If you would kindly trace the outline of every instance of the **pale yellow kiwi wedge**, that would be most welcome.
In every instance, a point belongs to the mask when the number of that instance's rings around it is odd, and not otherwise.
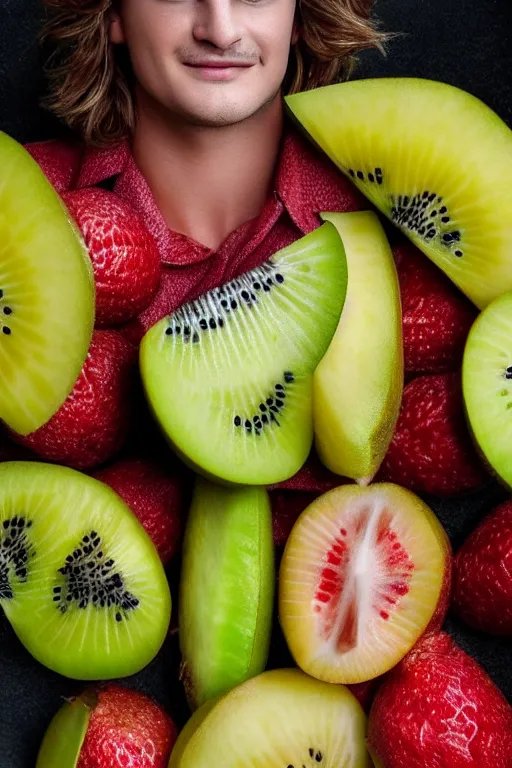
[[[264,672],[239,686],[220,698],[206,703],[198,710],[181,733],[171,754],[169,768],[210,768],[213,764],[227,768],[285,768],[290,765],[309,768],[371,768],[372,762],[365,744],[366,718],[361,706],[345,686],[337,686],[315,680],[297,669],[282,669]]]
[[[479,308],[483,308],[498,295],[512,288],[512,131],[489,107],[465,91],[444,83],[418,78],[377,78],[341,83],[287,96],[285,100],[292,114],[314,142],[358,188],[428,256]]]
[[[337,229],[343,242],[347,258],[348,280],[346,300],[336,332],[326,353],[315,371],[313,382],[313,404],[315,444],[322,462],[333,472],[363,484],[369,483],[377,471],[389,446],[398,417],[403,389],[403,350],[400,289],[392,251],[377,215],[372,210],[347,213],[322,213],[322,218],[332,223]]]
[[[432,510],[414,493],[392,483],[376,483],[364,488],[351,482],[322,495],[303,511],[294,526],[286,544],[279,575],[279,619],[286,641],[295,661],[304,672],[326,682],[346,684],[365,682],[386,673],[406,655],[426,629],[445,597],[451,570],[451,546],[443,527]]]
[[[95,309],[95,290],[91,260],[78,230],[62,201],[35,161],[21,145],[5,133],[0,132],[0,417],[15,432],[25,435],[38,429],[54,415],[70,393],[80,373],[88,351],[93,329]]]

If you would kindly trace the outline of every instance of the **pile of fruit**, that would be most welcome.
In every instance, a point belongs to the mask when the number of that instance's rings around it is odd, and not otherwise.
[[[156,244],[138,215],[112,193],[94,188],[58,194],[25,149],[0,133],[0,417],[4,423],[0,454],[0,603],[19,640],[40,663],[68,678],[91,683],[54,715],[40,749],[37,768],[105,768],[114,764],[143,768],[208,768],[212,765],[288,768],[512,768],[512,707],[480,666],[441,629],[449,607],[478,631],[512,637],[512,498],[486,516],[454,556],[449,537],[424,497],[465,494],[497,479],[512,487],[512,132],[489,109],[468,94],[438,82],[381,79],[340,84],[286,97],[289,114],[368,199],[368,209],[352,213],[322,212],[319,226],[256,268],[184,305],[149,329],[138,348],[122,325],[149,307],[158,289],[160,265]],[[117,682],[149,665],[175,628],[179,633],[181,676],[191,715],[180,734],[168,714],[145,696]],[[280,489],[302,472],[317,473],[325,492],[290,506]],[[267,669],[272,637],[279,633],[296,667]],[[179,557],[180,575],[173,617],[167,563]]]

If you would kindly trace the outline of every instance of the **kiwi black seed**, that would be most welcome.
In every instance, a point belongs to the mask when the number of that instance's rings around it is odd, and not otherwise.
[[[54,671],[66,676],[85,680],[121,677],[137,672],[155,656],[165,639],[170,617],[170,594],[164,570],[154,546],[135,516],[114,491],[101,482],[69,468],[35,462],[5,462],[0,465],[0,603],[19,638],[34,657]]]
[[[334,226],[323,225],[275,254],[264,264],[187,304],[151,328],[142,341],[140,358],[142,379],[153,412],[174,449],[197,471],[224,481],[249,485],[275,483],[294,475],[306,459],[312,445],[312,375],[329,344],[336,328],[345,298],[347,281],[346,262],[342,241]]]

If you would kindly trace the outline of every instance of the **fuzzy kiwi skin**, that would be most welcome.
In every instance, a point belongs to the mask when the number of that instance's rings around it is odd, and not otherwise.
[[[198,476],[185,531],[180,588],[180,643],[182,655],[182,676],[189,706],[194,709],[263,671],[267,662],[271,634],[275,580],[274,551],[270,502],[266,490],[260,487],[229,489],[217,486]]]

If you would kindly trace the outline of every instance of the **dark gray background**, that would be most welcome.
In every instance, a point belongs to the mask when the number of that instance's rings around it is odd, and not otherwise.
[[[485,101],[512,127],[512,0],[379,0],[375,10],[385,30],[403,34],[389,44],[386,59],[372,52],[363,55],[356,77],[417,76],[440,80],[459,86]],[[80,689],[80,684],[61,678],[38,665],[23,648],[2,616],[0,620],[0,768],[32,768],[41,738],[62,697]],[[38,0],[0,0],[0,128],[22,142],[52,137],[60,131],[59,126],[38,108],[38,98],[43,85],[35,39],[41,14]],[[182,693],[177,682],[177,641],[174,637],[148,669],[126,682],[151,694],[167,708],[181,725],[186,715]],[[512,699],[512,654],[507,642],[473,632],[450,617],[446,626],[466,650],[475,656],[508,697]],[[446,502],[427,498],[445,526],[456,548],[481,517],[506,495],[500,488],[492,486],[476,496]],[[278,633],[270,664],[276,666],[290,664]],[[175,562],[169,576],[175,585],[179,564]]]

